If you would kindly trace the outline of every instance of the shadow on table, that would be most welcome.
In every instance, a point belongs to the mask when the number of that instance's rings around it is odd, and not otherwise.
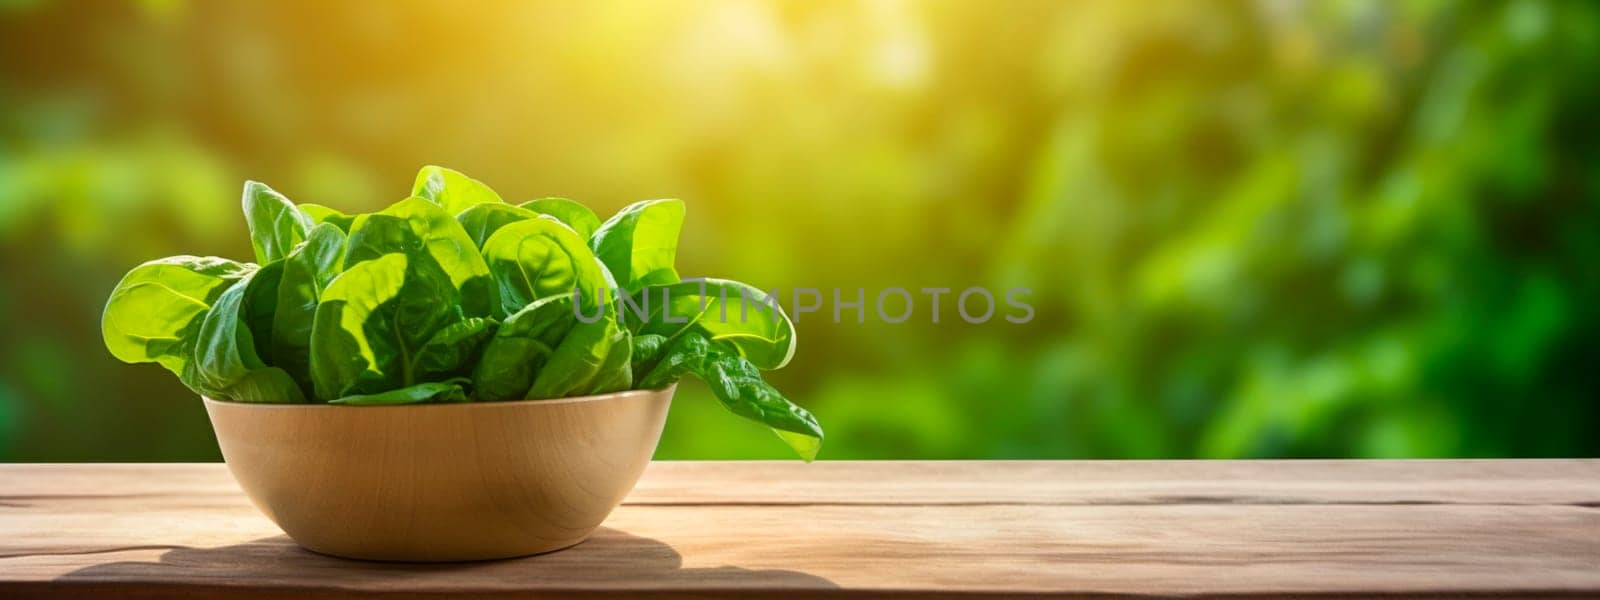
[[[707,568],[682,568],[682,556],[668,544],[602,526],[588,541],[565,550],[523,558],[465,563],[385,563],[336,558],[307,551],[282,535],[231,546],[212,548],[175,548],[162,555],[158,562],[122,561],[85,567],[57,578],[56,583],[91,587],[160,584],[181,580],[188,589],[209,588],[237,591],[295,588],[305,591],[321,588],[330,592],[359,590],[418,593],[441,592],[476,592],[480,594],[531,588],[567,592],[655,590],[689,594],[719,590],[758,590],[773,592],[838,588],[825,578],[797,571],[747,569],[734,566]]]

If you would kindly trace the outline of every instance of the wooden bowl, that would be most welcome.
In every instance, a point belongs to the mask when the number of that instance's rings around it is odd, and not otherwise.
[[[513,557],[562,549],[585,540],[630,491],[655,451],[675,387],[574,398],[504,402],[385,406],[255,404],[204,400],[228,468],[254,504],[298,543],[316,552],[351,558],[400,561],[460,561]]]

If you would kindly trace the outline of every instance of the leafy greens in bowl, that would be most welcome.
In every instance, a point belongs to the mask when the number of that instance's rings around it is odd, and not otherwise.
[[[432,165],[419,172],[410,197],[376,213],[349,215],[321,205],[294,203],[265,185],[247,181],[242,202],[256,263],[242,263],[215,257],[179,256],[150,261],[131,270],[110,294],[101,325],[108,350],[125,363],[160,363],[197,394],[224,401],[369,405],[563,398],[669,386],[687,374],[701,378],[729,411],[766,424],[806,460],[814,459],[824,435],[815,418],[764,381],[760,371],[784,367],[796,349],[794,327],[775,301],[758,288],[726,279],[681,279],[673,265],[685,208],[680,200],[651,200],[631,204],[604,222],[580,202],[551,197],[516,205],[505,203],[491,188],[458,172]]]

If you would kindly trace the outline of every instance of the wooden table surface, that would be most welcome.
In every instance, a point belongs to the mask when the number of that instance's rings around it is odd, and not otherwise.
[[[591,540],[566,551],[515,560],[456,564],[371,563],[326,557],[298,548],[250,505],[222,465],[0,465],[0,597],[330,597],[348,595],[580,597],[619,592],[652,597],[715,597],[1118,596],[1261,597],[1284,596],[1452,596],[1600,597],[1600,460],[1510,461],[922,462],[664,462],[652,464],[637,488]]]

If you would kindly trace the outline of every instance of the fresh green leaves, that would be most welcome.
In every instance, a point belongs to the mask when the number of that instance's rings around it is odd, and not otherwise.
[[[494,335],[498,326],[495,321],[485,318],[468,318],[454,323],[439,330],[418,351],[414,364],[414,379],[428,381],[467,375],[487,343]]]
[[[192,370],[186,371],[184,379],[191,387],[208,396],[233,396],[235,391],[243,391],[258,401],[303,402],[302,393],[285,371],[266,365],[257,352],[255,338],[249,326],[252,300],[271,298],[271,293],[254,291],[261,286],[272,287],[270,276],[281,273],[281,269],[263,268],[248,275],[222,293],[205,316],[194,342]]]
[[[480,204],[463,211],[456,218],[480,250],[489,238],[503,226],[514,222],[536,218],[540,215],[530,210],[506,204]]]
[[[404,254],[395,253],[357,264],[338,277],[324,290],[314,318],[311,351],[311,372],[317,397],[335,399],[350,393],[367,393],[378,390],[356,391],[357,382],[364,377],[377,382],[367,388],[376,388],[395,371],[396,351],[404,345],[392,344],[382,349],[385,354],[381,357],[369,337],[367,321],[372,320],[373,336],[383,339],[400,334],[392,320],[386,321],[379,310],[395,301],[405,283],[407,258]]]
[[[423,348],[440,330],[462,319],[458,295],[445,274],[424,257],[395,253],[351,267],[329,284],[316,311],[312,337],[312,375],[318,397],[333,399],[354,394],[372,394],[420,383],[417,361],[422,355]]]
[[[661,357],[640,380],[639,387],[656,388],[668,385],[686,374],[693,375],[706,382],[719,401],[735,414],[766,424],[805,460],[813,460],[820,448],[824,431],[809,412],[786,399],[782,394],[763,380],[757,367],[743,357],[728,343],[710,341],[703,332],[687,331],[664,349]]]
[[[571,294],[549,297],[536,301],[508,319],[488,345],[473,375],[473,380],[480,398],[491,400],[530,398],[552,398],[605,393],[629,389],[632,383],[631,355],[633,346],[628,332],[618,324],[614,310],[609,305],[592,319],[577,319]]]
[[[721,346],[713,345],[704,360],[691,368],[691,372],[704,381],[723,405],[736,414],[764,423],[770,427],[776,435],[793,449],[806,461],[814,460],[819,451],[824,434],[819,424],[809,412],[786,399],[781,393],[764,381],[756,367],[738,355],[726,351]]]
[[[348,232],[355,218],[334,209],[314,204],[300,204],[297,208],[312,221],[313,226],[327,223],[335,226],[342,231]]]
[[[253,368],[228,388],[203,393],[213,398],[241,402],[264,403],[304,403],[306,398],[295,381],[284,370],[274,367]]]
[[[420,171],[414,183],[412,196],[426,199],[442,207],[447,214],[453,216],[475,205],[487,203],[499,204],[503,202],[498,194],[482,183],[454,170],[436,166],[427,166]]]
[[[592,306],[598,291],[608,286],[603,267],[573,230],[553,219],[535,218],[508,224],[498,229],[483,245],[482,254],[489,264],[500,304],[497,315],[505,318],[539,299],[556,295],[571,295],[576,287],[586,300],[579,307]]]
[[[573,303],[570,295],[548,297],[532,303],[507,319],[487,345],[472,375],[473,383],[480,400],[506,400],[526,398],[536,376],[544,370],[544,366],[577,322],[573,317]]]
[[[641,201],[630,205],[603,223],[590,238],[590,245],[621,285],[628,290],[634,290],[645,285],[674,283],[679,280],[674,266],[679,235],[685,212],[683,201],[673,199]]]
[[[256,266],[214,257],[178,256],[147,262],[132,270],[119,282],[109,299],[102,318],[102,333],[107,347],[117,359],[131,363],[155,362],[183,378],[193,359],[193,346],[204,317],[221,294],[233,284],[256,270]]]
[[[313,225],[311,218],[297,209],[287,198],[261,183],[249,181],[244,186],[242,203],[257,263],[267,264],[284,258],[304,239]]]
[[[128,273],[111,294],[101,324],[107,347],[121,361],[160,363],[196,392],[220,400],[247,402],[322,402],[352,406],[557,398],[670,386],[686,375],[702,379],[728,410],[770,427],[806,460],[814,458],[823,436],[814,418],[763,381],[759,370],[783,367],[795,353],[795,332],[786,314],[760,289],[730,280],[680,280],[674,263],[685,207],[679,200],[651,200],[630,205],[603,223],[584,205],[564,198],[542,198],[513,207],[482,183],[449,169],[428,166],[418,174],[410,196],[377,213],[350,215],[318,204],[297,205],[262,183],[247,182],[242,203],[257,264],[185,256],[148,262]]]
[[[454,380],[445,382],[433,382],[418,384],[400,389],[372,394],[348,396],[331,401],[330,404],[355,405],[378,405],[411,404],[430,402],[464,402],[468,400],[463,384],[465,380]]]
[[[613,315],[609,314],[592,323],[578,322],[554,349],[549,360],[537,375],[527,393],[528,398],[552,398],[598,394],[627,390],[631,383],[631,345],[629,333],[619,327]]]
[[[650,286],[637,293],[639,300],[633,304],[649,308],[645,319],[639,320],[633,312],[625,311],[627,317],[634,317],[633,326],[637,334],[653,334],[674,338],[687,331],[698,331],[713,341],[725,343],[761,369],[776,369],[784,367],[792,357],[797,346],[792,324],[775,299],[763,291],[736,281],[709,278],[681,282],[663,286]]]
[[[528,201],[518,206],[535,213],[549,216],[558,220],[570,227],[581,237],[586,240],[590,239],[601,224],[594,212],[582,204],[566,198],[551,197]]]
[[[410,198],[395,204],[376,214],[361,217],[353,224],[346,261],[348,266],[374,256],[392,252],[414,252],[419,246],[425,249],[432,261],[461,293],[464,311],[470,316],[487,316],[493,305],[494,296],[488,268],[476,245],[457,221],[437,206],[420,198]],[[370,227],[377,233],[364,231]]]
[[[278,287],[278,296],[272,317],[271,334],[271,361],[285,370],[299,385],[306,394],[311,394],[313,389],[310,373],[310,351],[315,312],[321,300],[322,292],[342,270],[346,236],[343,230],[330,223],[323,223],[313,228],[306,241],[295,249],[283,263],[283,271]]]

